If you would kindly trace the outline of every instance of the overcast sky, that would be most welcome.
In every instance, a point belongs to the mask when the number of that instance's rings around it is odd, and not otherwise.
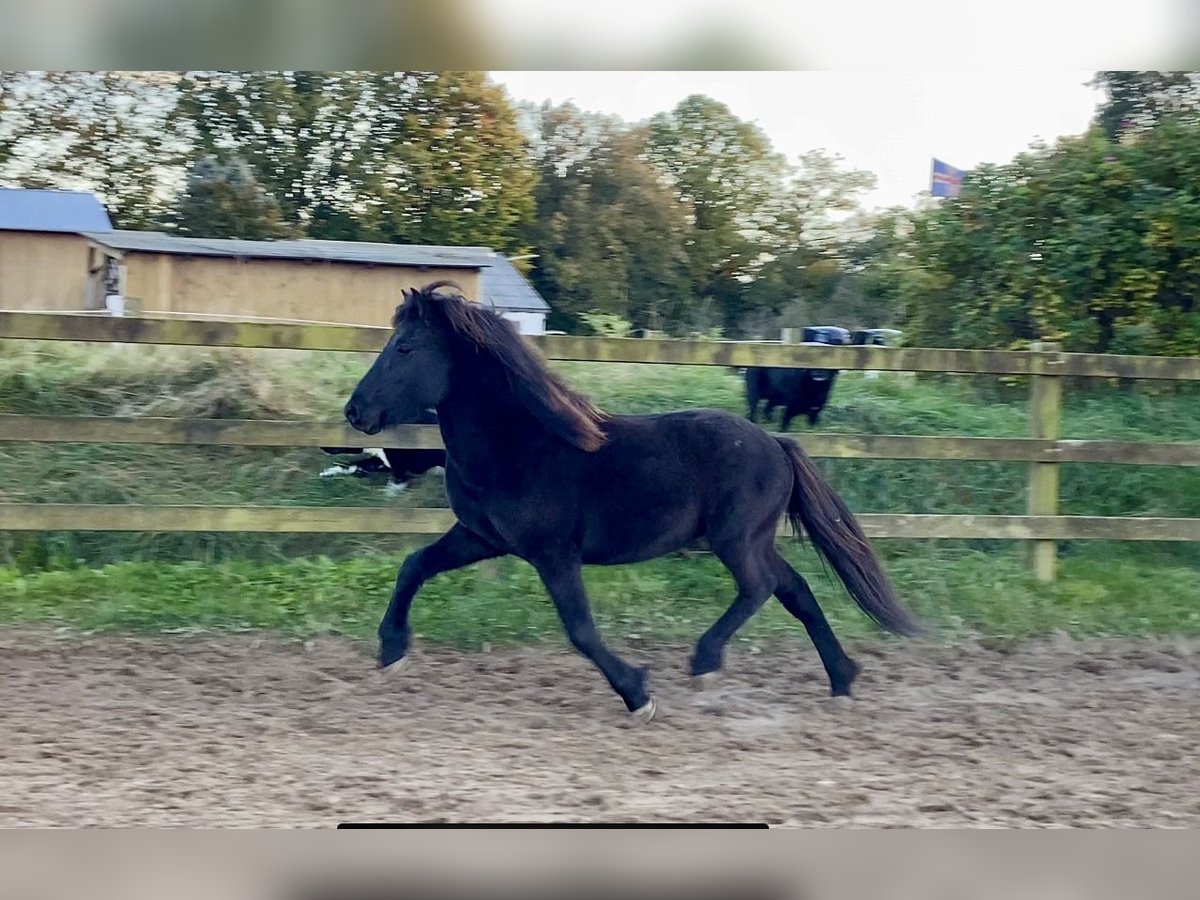
[[[690,93],[703,93],[727,104],[735,114],[762,127],[776,148],[791,158],[817,148],[843,157],[847,165],[875,173],[879,187],[866,198],[866,206],[907,205],[928,186],[931,156],[966,170],[981,163],[1005,163],[1039,137],[1048,141],[1085,130],[1102,95],[1086,85],[1095,71],[915,72],[832,71],[828,72],[587,72],[491,72],[492,79],[505,86],[515,100],[571,102],[585,110],[617,114],[633,122],[670,108]]]

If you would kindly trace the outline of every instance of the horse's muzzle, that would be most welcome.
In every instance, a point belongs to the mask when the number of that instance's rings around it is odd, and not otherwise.
[[[370,422],[365,422],[362,413],[352,398],[344,408],[344,414],[347,421],[352,427],[359,431],[369,435],[373,435],[378,433],[382,430],[382,426],[378,421]]]

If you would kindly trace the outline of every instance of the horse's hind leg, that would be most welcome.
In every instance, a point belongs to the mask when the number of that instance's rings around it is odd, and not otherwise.
[[[774,593],[784,607],[804,625],[813,642],[830,680],[832,696],[850,696],[852,684],[860,671],[860,666],[847,655],[839,643],[805,579],[797,573],[776,551],[772,563],[777,575],[777,584]]]
[[[552,561],[535,563],[535,567],[553,601],[572,646],[600,670],[616,693],[621,697],[629,711],[641,722],[649,721],[655,711],[654,701],[646,689],[646,669],[633,667],[607,648],[600,637],[591,614],[579,562]]]
[[[691,662],[691,675],[702,676],[719,670],[722,664],[725,647],[734,634],[760,609],[776,588],[776,573],[764,557],[760,541],[748,542],[744,540],[729,542],[709,536],[713,551],[732,574],[737,585],[738,592],[731,606],[698,640]]]

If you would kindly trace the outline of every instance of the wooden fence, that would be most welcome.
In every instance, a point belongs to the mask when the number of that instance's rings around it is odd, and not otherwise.
[[[862,514],[863,529],[873,538],[1013,539],[1029,541],[1032,567],[1040,580],[1054,578],[1057,541],[1088,539],[1131,541],[1200,541],[1200,518],[1059,516],[1057,475],[1063,462],[1200,467],[1200,444],[1062,440],[1059,436],[1063,378],[1067,376],[1200,381],[1200,359],[1062,353],[1056,345],[1044,344],[1026,352],[871,347],[821,347],[783,344],[571,337],[556,335],[530,338],[550,360],[726,366],[810,367],[861,370],[1027,375],[1031,377],[1030,432],[1026,438],[997,438],[806,433],[797,436],[811,456],[836,458],[1024,461],[1029,464],[1026,516]],[[447,509],[94,505],[88,504],[0,504],[0,531],[366,532],[424,534],[441,533],[454,521]],[[0,312],[0,339],[46,340],[357,352],[375,352],[387,338],[387,328],[154,318],[118,318],[71,314]],[[364,437],[343,424],[283,421],[0,415],[0,441],[250,446],[361,446]],[[376,446],[426,448],[442,446],[435,426],[404,426],[370,439]]]

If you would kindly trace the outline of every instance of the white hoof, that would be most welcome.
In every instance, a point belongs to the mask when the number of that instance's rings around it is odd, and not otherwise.
[[[832,713],[837,713],[852,709],[855,704],[855,700],[850,696],[840,695],[838,696],[828,696],[822,699],[821,703],[826,711]]]
[[[720,684],[722,674],[718,671],[712,671],[698,675],[693,676],[692,683],[693,687],[699,691],[705,691],[710,690]]]
[[[652,696],[642,707],[630,713],[631,719],[635,725],[643,725],[648,723],[654,718],[656,711],[656,702]]]
[[[400,659],[386,666],[380,668],[380,674],[387,678],[391,678],[402,672],[406,667],[409,661],[409,657],[405,656]]]

